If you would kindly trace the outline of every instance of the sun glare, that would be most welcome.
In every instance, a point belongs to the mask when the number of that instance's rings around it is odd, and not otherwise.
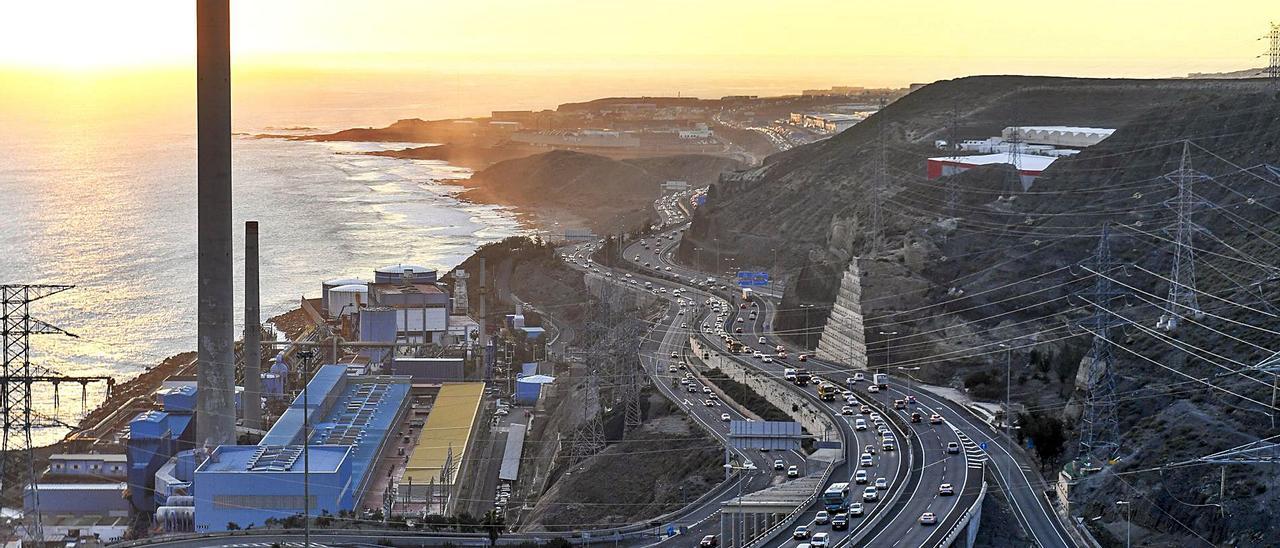
[[[194,2],[163,0],[133,0],[126,2],[103,2],[92,0],[9,1],[0,20],[0,66],[34,69],[80,71],[115,68],[166,65],[189,62],[194,48]]]

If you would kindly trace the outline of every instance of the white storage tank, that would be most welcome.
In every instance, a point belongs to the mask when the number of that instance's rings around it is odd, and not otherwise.
[[[334,288],[348,285],[365,284],[363,280],[356,278],[339,278],[337,279],[329,280],[322,283],[322,309],[326,312],[330,310],[329,303],[329,292]]]
[[[335,317],[357,313],[361,307],[368,304],[368,286],[363,284],[351,284],[332,288],[329,292],[329,317]]]
[[[437,280],[437,270],[420,265],[402,264],[397,264],[380,268],[375,271],[375,283],[403,283],[434,284]]]

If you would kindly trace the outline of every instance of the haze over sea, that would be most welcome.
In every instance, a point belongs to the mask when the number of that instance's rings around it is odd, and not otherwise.
[[[67,374],[108,375],[123,381],[175,354],[196,348],[196,150],[193,91],[188,74],[155,76],[126,74],[90,81],[37,75],[0,91],[0,283],[60,283],[78,287],[34,305],[32,314],[81,336],[77,339],[45,335],[33,339],[33,362]],[[377,266],[404,261],[444,269],[453,268],[479,245],[523,231],[510,210],[458,201],[451,180],[468,177],[470,171],[440,162],[396,160],[348,153],[405,146],[393,143],[319,143],[237,136],[234,140],[236,320],[242,322],[243,221],[260,220],[263,319],[295,307],[301,295],[317,297],[321,280],[349,276],[369,277]],[[400,118],[486,115],[490,109],[553,108],[557,103],[612,95],[671,94],[676,90],[623,78],[583,81],[561,77],[457,75],[392,79],[386,77],[302,78],[271,86],[247,78],[236,84],[234,126],[237,133],[282,132],[271,128],[309,125],[319,131],[384,125]],[[36,397],[41,412],[74,424],[81,415],[79,386],[63,386],[60,410],[53,409],[53,391],[38,386]],[[682,90],[706,95],[785,90],[781,87],[704,82]],[[38,431],[36,443],[56,442],[66,430],[53,428]],[[89,408],[101,402],[103,386],[90,386]]]

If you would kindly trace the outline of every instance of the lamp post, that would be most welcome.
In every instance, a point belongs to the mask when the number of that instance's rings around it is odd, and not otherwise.
[[[1012,348],[1011,344],[1001,343],[998,345],[1006,350],[1006,389],[1004,427],[1005,438],[1009,438],[1009,426],[1012,420],[1011,399],[1011,360]]]
[[[734,538],[729,540],[732,541],[725,546],[738,546],[737,541],[737,535],[745,525],[745,518],[741,512],[741,506],[743,491],[743,485],[749,476],[739,477],[736,500],[737,499],[736,505],[738,510],[737,515],[734,519],[731,530],[734,534]],[[724,464],[724,468],[728,471],[745,471],[752,472],[758,469],[753,462],[748,461],[745,465],[739,465],[731,463]],[[738,519],[742,519],[742,527],[738,526]],[[723,524],[721,530],[721,536],[723,539]]]
[[[805,346],[806,350],[811,347],[809,338],[811,330],[809,323],[809,310],[815,306],[812,304],[800,304],[799,306],[804,310],[805,314],[804,328],[805,338]]]
[[[912,401],[912,376],[910,372],[917,371],[922,368],[918,366],[909,368],[900,366],[897,369],[904,371],[908,381],[907,385],[906,400],[908,405],[910,405]]]
[[[1126,531],[1125,544],[1126,548],[1130,548],[1131,532],[1132,501],[1116,501],[1116,505],[1122,505],[1126,507]]]
[[[315,353],[310,350],[302,350],[296,353],[303,363],[302,371],[303,385],[303,433],[302,440],[303,444],[304,490],[304,548],[310,548],[310,513],[309,480],[309,392],[308,388],[309,380],[309,364]]]
[[[891,340],[886,337],[897,336],[900,333],[896,331],[878,331],[878,334],[887,338],[884,340],[886,352],[884,365],[882,369],[886,369],[890,366],[891,356],[891,349],[890,344]]]

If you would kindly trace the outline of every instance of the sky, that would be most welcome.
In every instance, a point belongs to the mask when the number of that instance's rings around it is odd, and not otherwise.
[[[247,89],[284,82],[300,90],[298,82],[329,81],[349,75],[380,78],[509,74],[567,80],[594,91],[592,78],[629,83],[648,92],[743,92],[837,85],[893,86],[975,74],[1043,74],[1112,77],[1156,77],[1260,67],[1268,20],[1280,20],[1280,4],[1274,0],[1074,0],[1068,2],[917,0],[878,1],[835,0],[232,0],[232,45],[237,84]],[[67,79],[146,81],[151,87],[168,85],[160,73],[188,88],[194,64],[195,0],[5,0],[0,19],[0,101],[6,97],[4,87],[34,87],[41,96]]]

